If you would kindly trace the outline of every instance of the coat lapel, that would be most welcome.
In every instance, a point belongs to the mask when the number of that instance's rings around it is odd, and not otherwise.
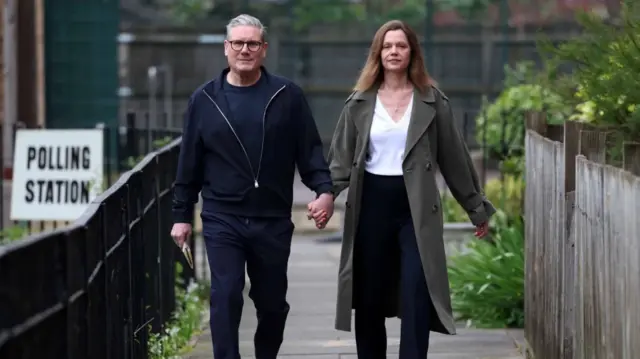
[[[419,90],[414,89],[413,109],[411,115],[408,131],[405,150],[405,159],[421,138],[435,118],[436,111],[434,107],[435,101],[435,96],[432,88],[428,88],[426,92],[422,94]],[[350,98],[360,103],[353,120],[358,132],[364,141],[363,142],[362,150],[366,150],[368,146],[368,142],[376,101],[376,96],[378,88],[374,87],[364,92],[357,92]],[[361,153],[357,153],[355,158],[360,158]]]
[[[411,151],[419,141],[435,118],[436,112],[435,107],[434,109],[435,99],[434,91],[430,86],[425,93],[421,93],[416,89],[414,89],[414,93],[413,108],[410,120],[407,137],[404,158],[406,159]]]
[[[371,128],[376,101],[377,87],[364,92],[356,92],[352,98],[358,102],[359,109],[355,111],[356,115],[353,120],[354,124],[358,131],[359,135],[363,140],[360,153],[355,153],[355,158],[360,159],[363,151],[366,151],[368,147],[370,130]]]

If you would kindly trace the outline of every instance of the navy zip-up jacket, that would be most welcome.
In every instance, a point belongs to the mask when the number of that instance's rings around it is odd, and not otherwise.
[[[234,123],[224,91],[228,67],[216,78],[197,89],[190,97],[185,117],[176,178],[174,186],[173,209],[174,223],[192,223],[193,211],[200,190],[203,197],[203,212],[219,212],[244,216],[277,217],[291,217],[293,197],[293,184],[296,166],[304,184],[318,195],[330,192],[332,185],[328,165],[323,154],[323,146],[309,106],[301,89],[288,79],[271,74],[262,67],[263,88],[266,106],[262,111],[262,129],[251,128],[255,138],[240,140],[237,129],[243,124]],[[248,141],[257,141],[260,149],[258,158],[253,157],[255,152],[246,151]]]

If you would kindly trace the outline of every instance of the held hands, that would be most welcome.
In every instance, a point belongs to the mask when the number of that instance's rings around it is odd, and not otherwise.
[[[324,229],[329,220],[333,214],[334,208],[334,204],[333,195],[326,193],[320,195],[317,199],[313,201],[308,204],[308,213],[307,215],[308,219],[314,219],[317,229]]]

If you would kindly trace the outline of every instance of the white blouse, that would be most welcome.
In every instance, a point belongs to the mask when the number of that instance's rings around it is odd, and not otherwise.
[[[413,95],[403,116],[398,122],[394,122],[391,116],[384,107],[379,98],[377,98],[369,138],[368,152],[365,164],[365,170],[371,174],[391,176],[402,175],[402,163],[406,145],[406,141],[413,105]]]

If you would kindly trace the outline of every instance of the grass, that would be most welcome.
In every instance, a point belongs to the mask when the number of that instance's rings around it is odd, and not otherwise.
[[[185,354],[192,350],[193,338],[201,334],[203,315],[208,307],[209,285],[205,283],[191,282],[185,290],[178,279],[176,286],[176,310],[174,311],[172,320],[165,324],[163,330],[158,333],[150,333],[148,345],[148,349],[149,359],[179,359]],[[182,271],[181,265],[177,263],[177,278],[181,278],[179,273]]]

